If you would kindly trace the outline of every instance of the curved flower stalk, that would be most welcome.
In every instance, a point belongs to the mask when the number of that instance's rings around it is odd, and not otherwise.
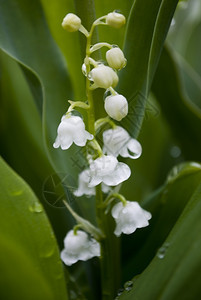
[[[113,253],[114,249],[111,249],[110,239],[113,234],[108,224],[107,213],[110,209],[113,201],[120,200],[117,204],[113,205],[111,213],[116,222],[116,227],[114,234],[119,237],[122,233],[129,234],[133,233],[137,228],[148,226],[151,214],[141,208],[137,202],[128,201],[120,194],[115,192],[115,187],[127,180],[131,176],[131,171],[128,165],[118,161],[117,157],[119,156],[135,159],[141,156],[142,150],[140,143],[131,137],[125,129],[115,124],[115,121],[120,121],[128,115],[128,103],[126,98],[122,95],[117,93],[114,89],[118,83],[118,71],[126,66],[127,61],[121,49],[106,42],[102,42],[92,45],[91,41],[94,30],[96,26],[103,25],[110,26],[117,29],[124,25],[126,20],[124,16],[116,12],[111,12],[106,15],[95,20],[89,32],[83,25],[80,18],[72,13],[67,14],[62,23],[63,28],[70,32],[79,31],[85,35],[86,39],[86,55],[82,65],[82,71],[86,79],[86,90],[87,102],[68,100],[70,105],[65,116],[63,116],[57,130],[57,136],[54,144],[54,148],[61,147],[62,150],[67,150],[74,142],[77,146],[86,148],[88,166],[78,174],[78,188],[74,191],[74,195],[78,197],[85,195],[89,197],[95,195],[96,209],[97,227],[77,214],[68,203],[64,202],[67,208],[74,218],[77,224],[72,231],[68,232],[64,240],[64,249],[61,253],[61,258],[65,264],[70,266],[80,260],[87,260],[93,257],[99,257],[100,260],[103,300],[114,299],[114,272]],[[104,106],[107,117],[96,120],[94,111],[95,101],[93,98],[93,89],[102,88],[111,94],[105,98]],[[95,60],[90,56],[103,47],[108,48],[105,57],[105,62]],[[76,108],[86,111],[89,123],[85,124],[82,118],[73,114],[73,112]],[[97,139],[100,127],[106,124],[111,127],[103,132],[103,138],[101,142]],[[103,193],[108,194],[104,199]],[[85,231],[78,230],[80,228]]]

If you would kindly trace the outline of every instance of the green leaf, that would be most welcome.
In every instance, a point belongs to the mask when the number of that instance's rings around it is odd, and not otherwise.
[[[125,40],[125,55],[128,61],[126,68],[122,70],[120,79],[119,90],[122,94],[126,96],[129,102],[129,114],[122,122],[122,124],[130,133],[134,138],[138,135],[142,124],[147,98],[153,77],[169,26],[178,1],[176,0],[156,0],[152,1],[144,0],[136,0],[133,4],[128,24]]]
[[[0,108],[1,118],[0,116],[1,130],[0,135],[2,143],[1,150],[1,155],[18,174],[29,184],[43,204],[58,240],[59,244],[63,247],[63,238],[72,221],[63,209],[56,209],[50,205],[56,201],[55,197],[60,197],[64,192],[61,183],[56,187],[52,187],[52,179],[54,178],[55,182],[60,182],[49,162],[44,147],[42,135],[42,123],[40,118],[32,96],[28,88],[27,83],[20,68],[16,62],[3,52],[0,52],[0,62],[2,73],[0,84],[0,89],[1,101]],[[57,194],[53,198],[50,192],[54,193],[56,190]]]
[[[201,295],[200,285],[201,275],[200,276],[201,258],[200,252],[201,244],[201,234],[200,236],[201,226],[200,214],[201,208],[201,185],[200,183],[189,200],[183,212],[165,242],[159,250],[153,260],[143,273],[138,278],[134,279],[132,290],[124,293],[118,299],[147,299],[151,300],[160,299],[199,299]]]
[[[169,174],[167,179],[163,185],[149,196],[141,204],[144,208],[152,213],[152,218],[148,227],[136,231],[133,236],[123,236],[123,247],[124,269],[124,282],[135,275],[140,274],[147,266],[155,255],[158,249],[162,245],[175,224],[180,216],[185,206],[201,181],[201,165],[196,163],[183,163],[174,167]]]
[[[153,91],[161,106],[162,110],[172,129],[172,132],[178,141],[182,148],[182,152],[187,160],[200,160],[201,142],[200,134],[201,122],[201,117],[198,108],[194,102],[194,98],[189,98],[183,87],[183,82],[181,76],[181,67],[172,52],[167,47],[163,50],[153,84]],[[196,85],[191,76],[191,81],[188,82],[189,86],[193,82],[193,88],[200,89],[200,87]],[[184,75],[189,77],[188,70],[183,64],[182,69],[186,71]]]
[[[0,104],[2,117],[1,118],[1,139],[2,141],[1,154],[4,158],[31,187],[34,190],[38,197],[41,197],[41,188],[44,181],[53,171],[50,165],[44,148],[42,134],[42,123],[37,109],[34,102],[26,81],[21,70],[15,61],[11,59],[8,55],[1,51],[0,54],[0,64],[2,72],[0,84],[1,103]],[[35,160],[37,156],[37,165]],[[40,168],[42,164],[44,168]]]
[[[64,30],[61,25],[63,19],[67,13],[75,13],[74,0],[67,0],[69,1],[63,0],[57,1],[41,0],[45,15],[52,34],[54,38],[61,50],[66,60],[71,80],[72,80],[73,87],[75,98],[75,100],[80,100],[84,98],[85,100],[85,78],[81,72],[82,60],[79,42],[80,37],[81,33],[77,32],[70,33]]]
[[[0,227],[1,228],[0,235],[1,253],[0,257],[1,271],[0,279],[1,295],[2,299],[12,300],[16,298],[24,300],[31,299],[37,299],[41,300],[48,299],[55,300],[59,299],[63,300],[67,299],[64,277],[62,266],[59,256],[57,245],[54,235],[42,206],[38,201],[36,197],[26,183],[8,167],[4,161],[0,158],[0,206],[1,210]]]
[[[0,26],[0,48],[21,64],[27,71],[32,73],[27,79],[36,91],[41,89],[43,98],[43,118],[44,138],[48,155],[51,162],[57,172],[64,172],[70,174],[72,181],[76,181],[78,171],[80,171],[80,167],[75,167],[73,159],[82,161],[82,154],[78,147],[72,147],[67,151],[55,150],[52,146],[56,136],[56,130],[62,115],[66,112],[68,105],[67,100],[72,97],[72,89],[63,58],[48,29],[40,3],[38,0],[31,3],[31,4],[24,0],[20,0],[17,2],[10,0],[5,2],[2,0],[0,2],[1,7],[0,16],[1,21]]]

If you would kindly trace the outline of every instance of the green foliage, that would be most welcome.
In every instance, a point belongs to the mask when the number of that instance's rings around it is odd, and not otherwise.
[[[1,158],[0,161],[0,192],[1,214],[0,225],[1,229],[0,238],[1,252],[0,259],[1,269],[0,282],[2,299],[47,299],[67,299],[62,267],[60,260],[56,241],[54,235],[42,206],[39,202],[34,194],[28,186]]]
[[[182,182],[182,176],[177,178],[180,182],[174,188],[174,182],[171,182],[172,185],[166,195],[161,197],[161,201],[177,201],[182,206],[183,199],[188,201],[182,213],[165,241],[161,245],[156,255],[152,261],[142,274],[138,277],[133,279],[133,288],[130,290],[123,293],[118,299],[176,299],[180,298],[185,299],[197,299],[201,297],[200,283],[201,277],[200,273],[201,259],[200,253],[201,239],[200,233],[201,227],[200,217],[201,205],[201,183],[197,184],[197,188],[194,187],[194,190],[183,190],[179,196],[175,189],[179,189],[179,184],[191,186],[195,183],[195,178],[188,176],[188,172],[183,176],[187,176],[186,183]],[[170,211],[166,211],[160,215],[161,221],[157,223],[157,228],[160,228],[159,235],[162,230],[161,225],[167,227],[173,218],[172,213],[181,208],[172,207]],[[199,183],[200,181],[200,165],[197,170],[199,174]],[[166,224],[163,218],[166,218]],[[152,241],[154,240],[152,235]],[[148,246],[146,249],[150,249]]]
[[[64,236],[72,224],[72,219],[65,209],[51,207],[44,195],[44,183],[48,182],[48,192],[55,192],[57,196],[67,197],[75,210],[95,224],[95,208],[94,199],[80,198],[78,202],[72,195],[71,188],[77,187],[77,176],[86,164],[82,150],[74,145],[68,151],[56,150],[52,147],[60,119],[69,106],[67,100],[86,101],[84,78],[81,69],[85,41],[78,32],[72,34],[64,31],[60,24],[66,13],[71,12],[78,14],[87,29],[96,18],[116,9],[120,10],[127,18],[126,26],[118,30],[104,26],[94,33],[94,41],[106,41],[112,44],[117,44],[124,49],[127,65],[120,73],[118,92],[126,96],[129,102],[129,114],[120,124],[126,128],[133,137],[138,136],[143,147],[143,154],[139,161],[130,163],[134,175],[121,189],[129,200],[139,201],[143,207],[152,213],[151,225],[145,229],[138,230],[131,236],[122,236],[122,283],[133,278],[119,299],[198,299],[201,295],[201,290],[199,286],[201,259],[200,251],[201,167],[197,162],[201,162],[201,103],[200,99],[201,89],[200,39],[201,27],[200,0],[179,1],[175,0],[137,0],[133,1],[111,0],[61,0],[57,1],[37,0],[33,1],[17,0],[0,0],[0,65],[1,69],[0,88],[0,121],[1,155],[14,171],[1,158],[0,163],[0,243],[1,253],[0,298],[7,300],[16,299],[67,300],[66,285],[71,299],[100,299],[100,291],[98,270],[96,261],[78,264],[70,269],[72,279],[65,281],[55,236],[61,249]],[[94,91],[96,118],[103,113],[103,90]],[[111,248],[115,246],[114,261],[118,261],[120,241],[115,238],[110,243]],[[175,25],[171,26],[166,45],[163,47],[176,6]],[[57,178],[58,186],[50,183],[53,174]],[[113,220],[109,220],[112,232],[114,227]],[[46,217],[50,219],[54,234]],[[24,181],[30,185],[34,194]],[[101,58],[101,53],[96,54]]]

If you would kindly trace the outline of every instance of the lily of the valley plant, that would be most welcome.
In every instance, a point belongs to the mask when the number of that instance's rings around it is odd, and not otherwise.
[[[80,18],[74,14],[70,13],[66,15],[62,23],[63,28],[70,32],[79,31],[86,37],[86,55],[82,67],[82,71],[86,78],[86,102],[69,100],[70,105],[66,113],[62,117],[57,130],[57,136],[54,144],[54,148],[60,148],[65,151],[69,149],[73,143],[80,147],[85,147],[86,158],[89,166],[78,175],[78,185],[74,193],[77,198],[86,195],[89,197],[95,195],[97,225],[93,224],[79,216],[72,209],[65,201],[66,206],[74,217],[77,223],[73,229],[67,233],[64,242],[64,249],[61,253],[61,258],[66,265],[70,266],[80,260],[85,261],[95,256],[99,256],[102,276],[102,299],[112,299],[111,282],[107,280],[110,276],[110,262],[108,250],[110,246],[106,219],[106,215],[109,214],[113,217],[116,225],[113,234],[118,237],[122,234],[130,234],[135,233],[136,229],[148,226],[151,218],[151,214],[140,207],[139,204],[131,199],[127,200],[122,194],[118,193],[116,187],[121,184],[129,178],[131,174],[131,170],[127,164],[119,161],[119,157],[135,159],[139,158],[142,152],[141,146],[139,142],[131,137],[127,131],[122,127],[117,125],[115,121],[120,121],[128,115],[128,103],[124,95],[119,94],[114,90],[118,82],[118,71],[125,67],[127,62],[123,52],[118,46],[114,46],[104,41],[96,44],[92,44],[92,38],[94,30],[98,25],[103,25],[110,26],[117,30],[125,24],[126,20],[122,14],[115,12],[111,12],[104,16],[99,18],[93,23],[89,33],[83,25]],[[94,108],[96,101],[93,97],[92,91],[98,88],[106,89],[107,97],[101,101],[104,101],[104,109],[108,116],[95,120]],[[96,60],[92,57],[94,52],[99,50],[106,46],[105,62]],[[88,118],[88,124],[85,123],[81,114],[76,112],[76,108],[80,110],[86,111]]]

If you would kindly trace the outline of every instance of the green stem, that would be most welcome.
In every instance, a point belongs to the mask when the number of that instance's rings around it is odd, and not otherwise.
[[[100,128],[106,124],[109,124],[112,128],[113,129],[114,129],[118,126],[108,117],[104,117],[106,118],[101,118],[96,121],[95,124],[95,131],[97,132]]]
[[[102,42],[98,43],[97,43],[93,45],[90,49],[90,52],[93,53],[93,52],[98,50],[102,48],[102,47],[106,47],[110,49],[112,48],[112,45],[108,43]]]
[[[116,238],[111,230],[111,226],[109,216],[105,214],[105,210],[103,207],[103,197],[101,188],[101,184],[96,187],[96,213],[97,223],[101,232],[102,232],[104,237],[99,240],[101,247],[101,252],[100,263],[101,273],[102,295],[102,300],[110,300],[114,299],[116,291],[119,281],[119,273],[118,268],[119,264],[118,239]],[[89,109],[87,110],[88,116],[88,128],[89,132],[95,135],[95,118],[93,97],[93,93],[90,87],[90,81],[86,76],[86,94],[88,99]],[[87,75],[90,71],[90,61],[92,61],[90,57],[91,53],[90,51],[92,35],[95,27],[100,24],[101,20],[105,18],[105,17],[100,18],[93,23],[90,31],[87,37],[85,62]],[[97,141],[95,139],[91,142],[99,149],[98,154],[100,156],[102,155],[102,151]]]
[[[106,208],[113,200],[118,199],[123,203],[123,207],[124,206],[128,203],[127,202],[126,198],[122,195],[118,193],[113,193],[109,194],[107,198],[105,200],[102,205],[103,205],[103,208]]]
[[[82,108],[87,110],[88,108],[89,110],[89,105],[81,101],[76,101],[76,102],[69,100],[68,103],[69,101],[70,105],[68,109],[68,113],[70,112],[76,107]]]
[[[102,194],[101,185],[96,187],[96,212],[97,222],[100,229],[104,234],[105,238],[100,241],[101,247],[101,252],[100,263],[101,271],[102,293],[102,300],[110,300],[114,299],[119,281],[119,272],[115,272],[118,268],[115,263],[118,255],[118,247],[115,247],[118,242],[117,238],[116,238],[111,230],[111,226],[110,221],[108,217],[105,213],[103,207],[103,199]]]

